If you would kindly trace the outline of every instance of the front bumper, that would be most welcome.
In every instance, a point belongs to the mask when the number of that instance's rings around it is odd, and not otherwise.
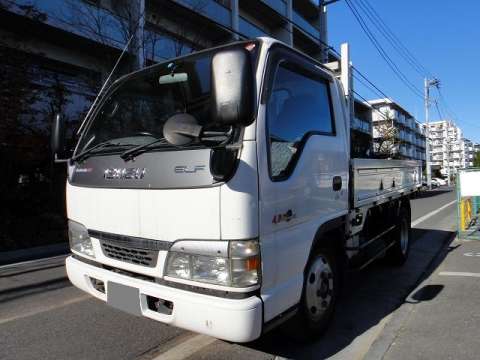
[[[261,335],[262,327],[262,303],[259,297],[254,296],[243,299],[229,299],[195,293],[162,285],[147,281],[134,278],[85,263],[70,256],[66,260],[66,268],[69,279],[78,288],[102,300],[107,302],[107,293],[100,292],[93,286],[91,278],[104,282],[106,289],[108,289],[108,281],[139,289],[139,303],[141,315],[170,325],[222,339],[234,342],[246,342],[254,340]],[[153,296],[173,303],[172,313],[168,315],[148,309],[147,296]]]

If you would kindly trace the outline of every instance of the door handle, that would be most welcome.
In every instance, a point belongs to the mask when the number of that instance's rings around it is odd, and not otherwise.
[[[342,186],[342,180],[341,176],[334,176],[333,178],[332,185],[333,191],[337,191],[341,190]]]
[[[283,216],[285,220],[286,222],[287,220],[287,222],[291,220],[295,215],[291,209],[289,209]]]
[[[272,222],[273,224],[277,224],[284,221],[287,222],[288,222],[294,218],[295,218],[296,214],[290,209],[283,214],[280,214],[274,215]]]

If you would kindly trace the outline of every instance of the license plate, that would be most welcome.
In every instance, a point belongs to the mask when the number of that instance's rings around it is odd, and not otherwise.
[[[107,303],[111,306],[122,311],[138,316],[142,316],[140,302],[139,289],[121,284],[113,282],[107,282]]]

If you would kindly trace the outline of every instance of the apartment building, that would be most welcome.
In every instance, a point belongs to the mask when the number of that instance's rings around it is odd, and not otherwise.
[[[412,159],[426,161],[426,140],[424,127],[406,110],[399,104],[389,99],[378,99],[367,101],[372,108],[374,152],[382,156],[392,157],[404,159]]]
[[[114,78],[143,66],[205,48],[222,44],[241,38],[253,38],[261,36],[270,36],[280,39],[313,57],[320,58],[325,50],[320,40],[321,14],[319,0],[253,0],[249,1],[231,0],[54,0],[42,1],[20,0],[0,0],[0,68],[6,69],[6,77],[1,81],[2,88],[12,88],[20,83],[25,84],[25,89],[19,87],[17,95],[12,92],[4,97],[5,104],[12,103],[24,96],[24,101],[7,125],[7,120],[0,120],[0,143],[8,143],[12,148],[10,132],[29,128],[24,134],[42,134],[41,142],[48,147],[48,139],[45,135],[53,115],[52,109],[66,117],[71,128],[77,126],[92,101],[102,82],[108,75],[125,44],[131,39],[127,55],[118,68]]]
[[[464,142],[465,160],[465,166],[466,168],[475,166],[474,165],[475,148],[474,146],[475,144],[470,140],[466,138],[464,138]]]
[[[449,120],[442,120],[429,123],[429,135],[431,146],[430,152],[431,156],[431,164],[433,170],[437,169],[444,175],[456,173],[458,169],[473,166],[473,155],[474,151],[473,144],[470,140],[463,138],[462,130]]]

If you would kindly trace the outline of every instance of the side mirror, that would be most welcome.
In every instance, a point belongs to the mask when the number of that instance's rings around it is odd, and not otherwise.
[[[65,155],[65,123],[64,119],[59,115],[61,114],[56,114],[52,125],[51,140],[51,146],[52,156],[55,162],[64,162],[68,159],[64,159]]]
[[[240,125],[245,126],[249,125],[253,122],[254,100],[254,76],[251,61],[251,57],[246,49],[240,47],[219,52],[213,56],[211,73],[212,99],[212,115],[216,122],[226,125]]]

